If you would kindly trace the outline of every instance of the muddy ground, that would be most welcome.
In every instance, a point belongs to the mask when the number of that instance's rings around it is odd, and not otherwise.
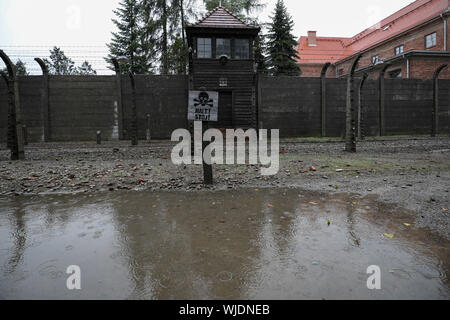
[[[137,147],[131,147],[129,142],[106,142],[100,146],[93,143],[61,143],[31,144],[26,147],[26,162],[9,162],[9,152],[3,144],[0,151],[0,195],[5,196],[28,194],[46,194],[112,192],[119,190],[185,190],[191,192],[200,192],[205,189],[221,190],[245,188],[292,187],[329,193],[354,193],[362,196],[375,195],[383,202],[391,203],[416,212],[416,226],[430,228],[450,240],[450,137],[430,138],[393,138],[358,142],[358,151],[355,155],[344,152],[344,145],[341,141],[307,140],[281,141],[280,170],[276,176],[262,177],[258,166],[244,165],[214,165],[215,185],[211,187],[202,185],[202,166],[176,166],[172,164],[170,155],[173,144],[168,142],[143,142]]]

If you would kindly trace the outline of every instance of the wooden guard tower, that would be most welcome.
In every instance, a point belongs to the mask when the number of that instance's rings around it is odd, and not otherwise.
[[[259,26],[247,24],[225,8],[217,7],[211,11],[207,13],[205,17],[196,23],[186,27],[190,53],[189,58],[189,90],[196,90],[219,91],[219,122],[211,125],[217,128],[240,128],[245,129],[257,127],[257,105],[256,101],[257,79],[253,46],[254,41],[260,30]]]

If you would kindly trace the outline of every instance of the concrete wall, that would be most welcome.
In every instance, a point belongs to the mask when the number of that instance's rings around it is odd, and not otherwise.
[[[119,139],[120,122],[116,76],[50,76],[49,84],[50,100],[49,122],[53,141],[91,141],[95,140],[97,130],[101,130],[103,140]],[[281,137],[321,136],[321,109],[320,78],[286,77],[260,77],[257,95],[259,106],[258,123],[262,123],[263,128],[280,129]],[[186,76],[136,76],[136,97],[138,116],[138,130],[140,139],[146,138],[147,120],[146,114],[150,114],[150,122],[152,139],[169,139],[174,129],[187,127],[186,116],[187,112],[188,80]],[[430,134],[433,92],[431,80],[385,79],[385,130],[387,135],[408,134]],[[34,142],[43,141],[44,133],[44,115],[41,98],[43,93],[42,77],[38,76],[19,77],[19,89],[24,122],[28,129],[29,141]],[[343,136],[345,127],[345,107],[346,79],[327,78],[326,83],[326,136]],[[367,137],[379,134],[379,113],[378,82],[374,80],[367,80],[362,91],[362,104],[364,132]],[[441,79],[439,83],[440,89],[439,94],[440,108],[439,133],[448,133],[450,121],[450,80]],[[124,138],[129,139],[129,125],[131,117],[131,85],[128,76],[122,76],[123,118]],[[6,139],[8,97],[5,83],[0,80],[0,141],[4,143]]]
[[[281,137],[310,136],[320,136],[321,129],[320,78],[283,78],[263,77],[260,81],[260,120],[266,129],[280,129]],[[405,79],[385,79],[385,129],[386,135],[414,134],[429,134],[431,129],[433,98],[433,80]],[[346,89],[347,83],[346,79],[326,78],[326,136],[344,136],[345,126]],[[374,136],[379,134],[379,101],[378,80],[366,80],[362,90],[363,129],[366,136]],[[450,81],[442,78],[439,82],[439,101],[440,106],[439,115],[439,133],[447,133],[450,119]],[[355,95],[355,104],[358,101]],[[360,81],[355,81],[357,85]]]
[[[119,98],[115,76],[49,76],[49,118],[52,141],[84,141],[95,140],[97,131],[102,130],[102,139],[107,140],[118,139],[120,127],[119,106]],[[136,92],[139,138],[146,138],[147,120],[146,115],[150,113],[152,137],[158,139],[169,138],[173,129],[186,127],[187,77],[183,76],[136,76]],[[39,76],[19,78],[20,99],[24,122],[28,129],[29,141],[35,142],[44,140],[43,119],[43,109],[41,98],[43,94],[42,85],[43,77]],[[128,76],[122,76],[123,113],[125,138],[128,138],[129,126],[131,115],[131,84]],[[0,142],[6,142],[8,99],[5,82],[0,78]]]

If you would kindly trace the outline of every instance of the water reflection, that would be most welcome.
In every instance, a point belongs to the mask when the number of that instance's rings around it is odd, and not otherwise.
[[[0,198],[0,298],[110,299],[334,299],[449,298],[449,242],[428,231],[405,226],[404,222],[413,223],[412,213],[378,203],[373,199],[342,195],[327,196],[321,194],[288,189],[200,193],[118,193],[91,195]],[[82,291],[70,291],[65,288],[66,267],[73,264],[80,265],[82,272]],[[366,286],[366,268],[374,263],[383,269],[381,291],[369,291]],[[385,238],[384,233],[396,234],[393,239]]]

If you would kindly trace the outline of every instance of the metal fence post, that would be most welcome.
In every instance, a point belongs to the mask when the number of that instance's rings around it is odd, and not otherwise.
[[[211,142],[203,141],[202,145],[202,161],[203,165],[204,183],[206,185],[212,185],[213,183],[213,172],[212,167],[211,158],[208,157],[211,155],[207,154],[205,156],[205,149],[207,148],[210,143]],[[209,123],[204,121],[202,121],[202,134],[208,130],[209,128]],[[205,161],[205,157],[206,156],[209,163],[209,164]],[[202,139],[203,140],[203,136]]]
[[[7,68],[8,74],[8,88],[10,96],[10,101],[9,116],[11,120],[10,125],[8,129],[8,138],[12,140],[10,140],[11,155],[11,160],[24,160],[25,158],[23,139],[23,132],[21,115],[20,104],[19,87],[15,67],[9,58],[4,52],[3,50],[0,50],[0,57],[4,62]]]

